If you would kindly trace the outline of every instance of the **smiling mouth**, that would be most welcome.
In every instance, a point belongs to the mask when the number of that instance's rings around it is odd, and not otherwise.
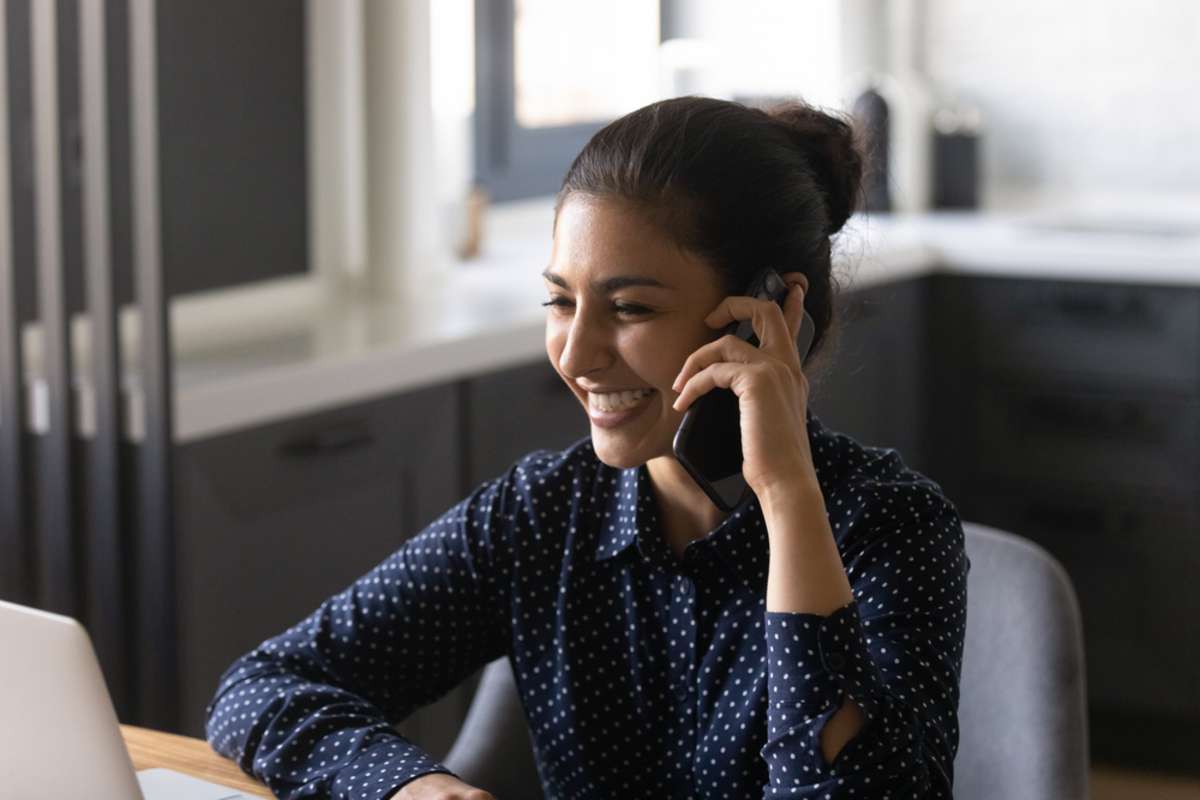
[[[617,413],[637,407],[648,397],[657,391],[649,387],[640,389],[611,393],[588,393],[588,408],[592,411],[604,413]]]

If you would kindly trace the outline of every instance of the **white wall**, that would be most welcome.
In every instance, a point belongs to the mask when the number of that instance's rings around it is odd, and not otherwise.
[[[989,128],[985,145],[985,180],[991,189],[1001,185],[1051,191],[1200,190],[1200,3],[1195,0],[1077,0],[927,0],[923,64],[934,86],[955,90],[982,109]]]

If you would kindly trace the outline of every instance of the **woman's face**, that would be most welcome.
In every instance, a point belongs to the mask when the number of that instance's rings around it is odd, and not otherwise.
[[[550,264],[543,277],[552,305],[547,306],[546,345],[549,360],[589,414],[594,450],[603,462],[616,468],[631,467],[670,453],[672,440],[684,414],[671,408],[677,394],[671,387],[689,354],[722,332],[705,324],[704,318],[725,298],[714,268],[680,249],[629,205],[617,200],[573,195],[562,206],[555,227]],[[608,394],[627,390],[649,390],[648,396],[638,398],[631,410],[603,414],[602,407],[625,406],[625,399]]]

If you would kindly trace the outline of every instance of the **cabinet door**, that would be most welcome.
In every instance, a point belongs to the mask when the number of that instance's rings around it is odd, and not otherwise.
[[[158,71],[163,261],[172,295],[305,272],[309,269],[306,88],[306,3],[301,0],[157,0]]]
[[[924,329],[925,366],[922,397],[926,455],[929,466],[929,474],[939,482],[965,518],[970,516],[971,484],[969,468],[978,459],[973,439],[975,428],[975,388],[978,381],[978,369],[974,355],[976,329],[964,299],[970,294],[972,277],[952,274],[931,275]]]
[[[981,382],[976,393],[975,472],[984,482],[988,476],[1029,477],[1051,482],[1067,481],[1121,484],[1142,488],[1147,494],[1160,494],[1194,502],[1200,461],[1200,405],[1171,394],[1155,394],[1131,387],[1122,391],[1083,391],[1022,380],[1000,379]]]
[[[845,293],[838,301],[839,334],[826,361],[814,370],[815,381],[810,381],[810,407],[826,426],[852,436],[867,445],[896,448],[907,465],[926,473],[928,464],[923,427],[925,353],[924,318],[929,281],[922,279],[870,287]]]
[[[467,380],[467,418],[468,489],[501,473],[522,455],[539,448],[562,449],[582,437],[590,435],[590,422],[580,402],[546,359],[528,364],[487,374]]]
[[[1200,389],[1200,360],[1196,357],[1200,338],[1200,292],[1187,288],[1104,284],[1047,280],[1024,280],[991,277],[972,279],[965,299],[977,330],[974,357],[991,372],[1015,372],[1029,378],[1036,376],[1068,377],[1078,385],[1114,388],[1130,386],[1193,395]]]
[[[177,467],[179,663],[181,667],[182,725],[186,734],[202,735],[204,706],[212,696],[221,672],[238,656],[304,618],[321,603],[376,565],[459,499],[458,388],[446,385],[203,440],[179,448]],[[452,697],[446,703],[454,714],[462,704]],[[420,738],[430,727],[409,726]],[[437,719],[436,710],[421,719]]]
[[[307,272],[309,267],[308,236],[305,4],[302,0],[157,0],[156,31],[162,259],[167,291],[171,296]],[[31,0],[5,2],[9,84],[0,113],[8,113],[10,130],[12,245],[17,272],[16,290],[22,322],[35,320],[32,86],[29,31]],[[104,5],[113,292],[118,306],[134,302],[130,195],[129,0],[106,0]],[[57,24],[62,252],[67,308],[74,313],[84,310],[80,73],[78,3],[57,3]]]
[[[1097,759],[1155,769],[1192,769],[1200,707],[1200,684],[1194,671],[1200,645],[1192,620],[1200,608],[1200,593],[1194,578],[1199,563],[1200,493],[1200,293],[1193,289],[990,277],[945,276],[935,313],[955,320],[957,336],[937,352],[933,405],[956,415],[957,437],[937,436],[943,463],[966,485],[959,506],[964,517],[1036,539],[1063,563],[1081,601],[1087,659],[1091,749]]]
[[[1084,628],[1089,703],[1093,713],[1142,714],[1184,718],[1200,716],[1200,685],[1194,670],[1200,652],[1200,632],[1193,623],[1200,610],[1200,595],[1194,579],[1200,566],[1200,544],[1194,535],[1200,528],[1200,518],[1193,507],[1173,505],[1114,488],[1101,492],[1094,488],[996,482],[978,497],[978,521],[1024,536],[1040,544],[1059,560],[1072,580],[1079,601]]]

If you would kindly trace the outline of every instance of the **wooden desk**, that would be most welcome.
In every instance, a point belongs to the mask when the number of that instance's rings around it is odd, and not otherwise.
[[[265,785],[242,772],[238,765],[214,752],[206,741],[122,724],[121,731],[136,770],[160,767],[187,774],[208,781],[227,786],[257,797],[271,798],[272,795]]]

